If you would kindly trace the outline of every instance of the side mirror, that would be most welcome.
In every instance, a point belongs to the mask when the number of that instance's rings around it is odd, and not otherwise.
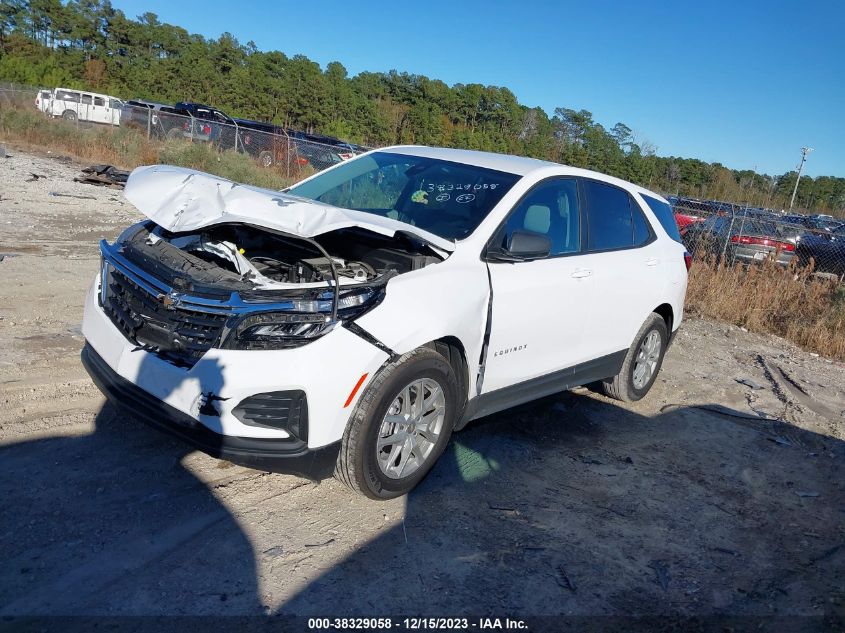
[[[551,248],[551,241],[548,236],[537,233],[525,231],[514,231],[510,236],[505,251],[506,255],[515,261],[520,261],[545,258],[550,254]]]

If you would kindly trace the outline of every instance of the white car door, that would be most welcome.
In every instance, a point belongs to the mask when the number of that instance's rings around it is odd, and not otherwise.
[[[107,124],[111,124],[111,117],[110,110],[107,106],[107,101],[104,97],[94,96],[93,99],[93,104],[91,114],[91,120],[98,123]]]
[[[110,112],[108,117],[109,121],[112,125],[120,125],[120,117],[123,105],[121,101],[116,99],[110,98],[108,101],[107,106]]]
[[[540,182],[515,206],[506,222],[489,246],[487,258],[492,292],[489,339],[483,377],[482,393],[488,393],[574,366],[586,360],[583,333],[593,293],[593,283],[588,256],[581,253],[582,227],[577,181],[573,178],[561,177]],[[529,261],[507,262],[507,246],[518,232],[547,236],[552,244],[549,256]]]
[[[86,93],[81,93],[78,109],[78,119],[82,121],[93,121],[93,95]]]
[[[587,235],[586,249],[589,253],[595,288],[595,298],[592,312],[584,332],[584,339],[590,356],[597,358],[627,350],[632,343],[635,335],[649,314],[663,302],[667,282],[662,265],[665,253],[662,245],[656,238],[638,203],[626,190],[601,181],[582,179]]]

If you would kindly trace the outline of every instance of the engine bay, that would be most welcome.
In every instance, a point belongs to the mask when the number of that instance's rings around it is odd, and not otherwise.
[[[311,284],[322,287],[337,275],[339,285],[377,282],[381,277],[405,273],[443,260],[429,245],[411,235],[398,233],[391,238],[356,227],[334,231],[313,239],[301,238],[243,224],[222,224],[186,233],[171,233],[150,222],[144,222],[127,232],[119,245],[125,257],[151,274],[179,290],[207,294],[215,291],[252,290],[276,290]]]

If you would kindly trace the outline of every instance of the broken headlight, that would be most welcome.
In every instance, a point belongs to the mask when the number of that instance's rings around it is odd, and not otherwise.
[[[225,348],[244,350],[265,350],[282,349],[302,346],[331,331],[340,320],[350,320],[359,316],[379,303],[384,295],[384,288],[365,287],[341,292],[338,302],[338,322],[332,322],[330,316],[333,294],[325,293],[313,299],[293,301],[292,312],[268,312],[250,315],[239,321],[226,340]]]

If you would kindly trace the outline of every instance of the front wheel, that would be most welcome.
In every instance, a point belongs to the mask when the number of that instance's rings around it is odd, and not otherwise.
[[[271,167],[274,163],[273,154],[269,151],[261,151],[258,157],[258,161],[261,166],[267,168]]]
[[[607,396],[621,401],[630,402],[642,399],[648,392],[652,386],[662,365],[663,358],[668,344],[668,331],[666,323],[660,315],[652,313],[637,333],[617,375],[602,381],[603,391]]]
[[[406,494],[424,478],[445,449],[453,430],[459,396],[456,377],[448,361],[432,349],[419,348],[387,364],[374,379],[362,397],[351,418],[343,437],[334,476],[354,490],[374,499],[390,499]]]

